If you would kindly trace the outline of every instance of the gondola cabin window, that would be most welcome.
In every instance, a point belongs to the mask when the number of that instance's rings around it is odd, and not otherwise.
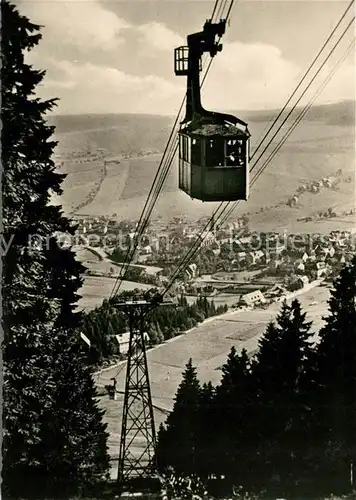
[[[205,153],[206,157],[205,165],[208,167],[224,166],[224,139],[218,138],[206,139],[206,144]]]
[[[237,167],[243,168],[246,164],[246,144],[245,140],[235,139],[213,138],[215,139],[207,139],[206,144],[206,161],[205,163],[207,167]]]
[[[225,166],[234,167],[232,166],[239,167],[244,167],[246,162],[246,144],[243,140],[235,139],[230,139],[225,141]]]
[[[201,163],[201,140],[198,138],[192,138],[191,143],[191,163],[194,165],[200,165]]]
[[[179,143],[180,147],[180,158],[189,163],[191,158],[190,151],[190,139],[189,137],[185,135],[181,135]]]

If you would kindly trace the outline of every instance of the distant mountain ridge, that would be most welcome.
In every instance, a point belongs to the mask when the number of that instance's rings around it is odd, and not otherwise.
[[[161,129],[173,125],[175,117],[171,116],[143,114],[129,114],[111,113],[103,114],[87,113],[89,114],[65,115],[52,115],[48,117],[48,122],[52,125],[56,126],[56,134],[62,134],[86,130],[97,129],[103,127],[107,128],[127,125],[131,127],[133,122],[142,122],[143,127],[153,124]],[[350,126],[355,125],[355,115],[356,101],[347,100],[336,103],[313,105],[303,119],[309,121],[322,121],[326,124],[335,125],[345,125]],[[245,110],[236,110],[228,112],[240,117],[247,122],[251,121],[256,122],[273,120],[277,116],[280,111],[279,109],[270,109],[253,111]],[[293,115],[298,113],[303,108],[298,106],[293,112]],[[287,109],[283,115],[287,114]]]
[[[50,122],[56,126],[55,139],[59,141],[55,152],[62,171],[68,174],[63,186],[64,192],[61,198],[65,210],[84,214],[107,215],[118,214],[122,218],[139,218],[154,179],[174,123],[174,117],[154,115],[120,114],[87,114],[89,115],[52,116]],[[295,129],[259,179],[251,188],[249,201],[242,204],[240,211],[259,215],[249,216],[254,226],[291,228],[292,221],[332,207],[339,213],[354,206],[355,153],[355,104],[352,100],[338,103],[314,106]],[[199,216],[210,214],[214,206],[193,201],[178,189],[178,167],[176,156],[155,208],[156,213],[168,218],[183,213],[195,220]],[[255,151],[268,128],[278,114],[278,110],[234,112],[249,124],[251,135],[251,154]],[[308,185],[325,177],[334,175],[340,168],[342,172],[341,184],[337,190],[323,190],[318,194],[307,193],[301,197],[298,207],[293,209],[286,204],[302,184]],[[275,146],[292,124],[300,110],[296,110],[265,152],[261,150],[256,161],[262,167]],[[116,161],[106,163],[104,159],[110,157]],[[343,180],[351,176],[352,182],[347,183]]]
[[[350,100],[346,100],[335,103],[313,105],[302,120],[313,121],[322,121],[326,124],[333,125],[350,126],[355,125],[355,115],[356,101]],[[233,111],[232,113],[240,116],[247,122],[252,121],[256,122],[261,121],[267,121],[272,119],[277,116],[280,111],[281,110],[275,109],[274,110],[240,111]],[[293,116],[299,113],[304,106],[298,106],[293,112]],[[287,108],[282,115],[285,116],[290,108]]]

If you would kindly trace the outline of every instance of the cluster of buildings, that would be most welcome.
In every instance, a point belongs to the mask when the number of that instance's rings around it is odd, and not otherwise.
[[[181,255],[182,249],[188,248],[200,233],[200,227],[205,225],[206,220],[195,222],[188,221],[181,217],[176,217],[167,223],[156,221],[150,222],[149,227],[139,239],[135,259],[136,263],[162,264],[162,260],[172,264]],[[99,246],[111,249],[118,247],[124,250],[137,238],[137,221],[119,221],[115,219],[118,214],[113,214],[112,218],[101,216],[93,217],[81,216],[76,218],[78,237],[82,239],[83,243],[87,242],[88,246]],[[216,237],[217,232],[212,222],[212,228],[201,235],[203,247],[209,247],[218,241]],[[226,225],[223,234],[244,228],[246,222],[244,218],[240,218],[235,221]]]
[[[177,266],[199,234],[202,240],[200,253],[205,255],[209,265],[209,258],[228,263],[228,276],[213,282],[202,282],[200,278],[199,259],[187,266],[180,281],[186,293],[216,295],[223,291],[227,293],[241,293],[240,301],[246,305],[259,304],[273,300],[287,291],[292,291],[306,286],[311,282],[337,273],[343,264],[351,260],[355,252],[355,230],[333,231],[327,234],[248,233],[246,216],[217,229],[213,225],[202,235],[199,229],[205,222],[189,223],[182,217],[176,217],[167,224],[157,221],[152,222],[139,241],[134,263],[155,266],[168,270]],[[121,245],[124,252],[137,236],[136,232],[137,222],[111,220],[107,217],[82,218],[78,220],[78,233],[90,241],[90,246],[95,246],[89,237],[99,235],[97,246],[108,247],[111,251]],[[259,271],[249,283],[250,289],[246,285],[233,282],[233,272],[250,271]],[[104,239],[105,246],[100,239]]]
[[[271,302],[280,300],[289,293],[306,287],[315,280],[322,280],[337,273],[343,264],[351,260],[355,252],[355,231],[334,231],[327,235],[291,235],[269,234],[251,235],[222,242],[231,244],[231,258],[232,268],[230,273],[217,273],[208,280],[195,279],[199,274],[199,270],[196,265],[192,264],[186,269],[187,283],[183,286],[186,293],[197,295],[202,294],[213,297],[220,293],[227,293],[240,295],[237,305],[242,306],[262,306]],[[243,270],[248,272],[255,271],[247,282],[236,281],[236,275]],[[261,247],[257,250],[251,249],[258,241]]]
[[[315,194],[320,192],[321,188],[332,189],[337,190],[339,185],[341,181],[349,183],[353,179],[349,176],[345,178],[341,178],[342,172],[340,168],[339,170],[334,173],[334,175],[327,176],[309,183],[304,183],[299,186],[296,192],[293,197],[288,200],[287,204],[292,207],[298,205],[300,195],[306,192],[310,192]]]

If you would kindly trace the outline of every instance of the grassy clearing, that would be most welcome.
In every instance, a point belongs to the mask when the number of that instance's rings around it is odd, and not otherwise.
[[[280,309],[280,304],[274,304],[267,310],[258,310],[228,313],[219,317],[211,318],[192,330],[148,351],[147,355],[156,426],[165,421],[167,414],[163,409],[171,409],[173,404],[173,398],[179,385],[186,362],[191,357],[197,369],[199,379],[203,382],[211,381],[215,385],[220,382],[221,374],[221,369],[233,344],[239,352],[244,347],[250,354],[258,349],[258,338],[265,330],[268,321],[273,320]],[[118,458],[123,404],[123,394],[125,379],[125,362],[118,366],[108,369],[95,377],[96,384],[101,390],[107,384],[112,384],[111,377],[117,377],[119,394],[117,401],[110,400],[106,394],[100,398],[100,406],[106,410],[105,420],[108,424],[109,437],[109,452],[113,458]],[[304,309],[308,310],[308,319],[313,321],[313,331],[317,332],[323,323],[322,316],[327,314],[327,300],[329,296],[329,290],[324,287],[317,287],[298,297]],[[115,462],[113,462],[113,477],[115,477]],[[316,302],[313,306],[309,304]]]
[[[78,302],[78,309],[88,311],[98,306],[100,306],[105,298],[109,298],[114,286],[116,279],[107,277],[95,276],[85,276],[84,284],[78,293],[83,297]],[[122,281],[120,290],[123,291],[127,290],[129,291],[138,288],[144,290],[151,288],[152,286],[129,281]]]
[[[326,210],[329,206],[351,208],[354,200],[354,183],[340,185],[340,191],[323,190],[318,194],[309,193],[302,196],[298,209],[291,209],[284,204],[302,183],[320,179],[333,173],[340,168],[343,176],[350,175],[354,178],[355,157],[354,152],[354,128],[350,126],[331,125],[327,115],[324,119],[313,122],[306,120],[297,128],[252,188],[249,201],[241,204],[237,212],[250,212],[251,226],[255,229],[287,229],[294,232],[311,230],[305,224],[296,220],[317,211]],[[98,147],[106,149],[109,154],[136,153],[145,147],[162,151],[169,131],[169,120],[158,117],[127,117],[118,115],[102,117],[72,117],[67,124],[64,117],[60,119],[58,138],[60,142],[59,151],[84,150],[89,144],[94,150]],[[160,154],[129,160],[126,166],[114,165],[92,203],[79,211],[84,214],[119,214],[120,218],[136,218],[140,215],[160,160]],[[168,219],[182,212],[192,219],[211,214],[218,204],[193,201],[177,189],[177,163],[174,162],[154,212]],[[83,188],[92,181],[87,176],[94,175],[87,170],[94,169],[95,163],[66,162],[65,171],[73,174],[84,173],[68,179],[65,185],[63,198],[68,206],[78,206],[90,188]],[[251,117],[250,128],[252,135],[252,151],[270,122]],[[321,231],[328,231],[331,226],[329,220],[309,224]],[[267,210],[256,215],[251,214],[266,206]],[[338,226],[348,225],[348,221],[338,221]],[[78,192],[74,185],[83,186]]]

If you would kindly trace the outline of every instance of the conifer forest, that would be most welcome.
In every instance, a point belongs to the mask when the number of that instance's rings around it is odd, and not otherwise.
[[[59,234],[75,235],[76,225],[59,205],[50,203],[52,194],[61,195],[65,174],[58,173],[53,158],[56,143],[53,139],[54,127],[48,124],[47,114],[56,108],[57,99],[43,100],[35,94],[46,72],[29,64],[26,55],[42,41],[42,27],[33,23],[7,0],[1,2],[2,30],[1,42],[2,198],[3,242],[11,242],[2,253],[3,396],[2,471],[2,499],[30,500],[119,498],[115,484],[110,477],[109,434],[93,376],[95,370],[124,359],[115,336],[128,331],[127,318],[108,300],[89,312],[78,312],[77,304],[85,270],[72,249],[59,246],[57,240]],[[275,320],[269,323],[254,354],[232,348],[221,369],[221,380],[217,386],[201,382],[193,359],[187,359],[171,413],[157,431],[156,461],[163,486],[161,498],[202,498],[271,499],[356,499],[356,255],[351,262],[345,263],[332,284],[327,317],[315,343],[312,339],[311,324],[299,301],[283,302]],[[172,306],[154,309],[146,318],[145,326],[149,339],[147,349],[152,348],[192,329],[208,318],[226,313],[228,308],[200,295],[190,304],[182,293]],[[195,490],[169,487],[180,478],[189,478],[203,489]],[[121,292],[120,298],[141,297],[142,291]],[[38,245],[27,245],[32,234],[37,236]],[[89,340],[90,346],[83,342],[82,333]]]

